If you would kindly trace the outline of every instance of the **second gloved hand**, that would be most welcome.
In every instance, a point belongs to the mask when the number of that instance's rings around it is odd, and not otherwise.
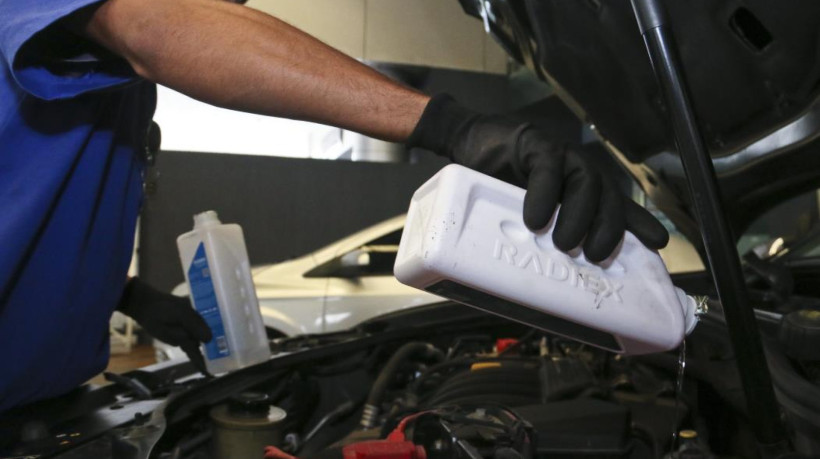
[[[173,346],[179,346],[186,354],[195,368],[204,374],[208,374],[205,365],[199,346],[201,342],[206,343],[212,339],[211,330],[199,314],[192,308],[189,300],[159,291],[137,278],[132,278],[126,286],[118,310],[134,319],[149,333],[154,337]]]
[[[408,140],[408,146],[425,148],[447,157],[457,163],[527,189],[524,204],[524,222],[533,231],[542,229],[549,223],[560,201],[561,205],[553,233],[553,242],[561,251],[570,251],[583,243],[583,251],[588,259],[595,262],[604,260],[614,251],[622,238],[625,230],[629,230],[648,248],[656,250],[664,247],[668,241],[668,232],[648,211],[621,193],[593,162],[575,149],[563,143],[553,141],[531,124],[519,122],[503,116],[478,114],[463,107],[447,96],[436,96],[430,101],[413,133]]]

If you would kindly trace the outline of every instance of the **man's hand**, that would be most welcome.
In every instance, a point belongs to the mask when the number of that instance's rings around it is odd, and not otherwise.
[[[648,248],[656,250],[666,246],[669,237],[667,231],[650,213],[633,201],[622,195],[609,179],[588,159],[568,145],[554,142],[530,124],[517,122],[502,116],[477,114],[459,105],[448,96],[436,96],[428,105],[408,142],[408,146],[425,148],[447,157],[455,162],[527,189],[524,205],[524,222],[533,231],[544,228],[550,221],[559,202],[561,206],[553,234],[553,241],[560,250],[569,251],[583,243],[583,250],[589,260],[595,262],[604,260],[614,251],[622,238],[625,230],[629,230]]]
[[[198,313],[192,308],[188,299],[161,292],[155,289],[138,278],[132,278],[126,286],[118,310],[134,319],[148,332],[157,339],[172,345],[181,347],[195,367],[204,374],[208,375],[199,346],[199,342],[208,342],[213,337],[208,326]]]

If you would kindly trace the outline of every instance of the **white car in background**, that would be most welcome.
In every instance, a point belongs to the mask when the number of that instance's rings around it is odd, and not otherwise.
[[[393,268],[405,220],[403,215],[376,224],[309,254],[286,262],[258,267],[253,270],[253,277],[264,322],[267,327],[289,336],[305,334],[325,333],[349,329],[368,319],[394,311],[442,301],[442,298],[399,283],[393,275]]]

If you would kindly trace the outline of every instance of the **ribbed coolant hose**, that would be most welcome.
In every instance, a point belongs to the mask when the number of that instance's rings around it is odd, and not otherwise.
[[[389,384],[394,378],[398,370],[404,362],[412,358],[418,358],[429,360],[442,361],[444,358],[444,353],[430,344],[421,342],[410,342],[400,347],[387,362],[373,385],[366,401],[360,424],[363,429],[369,429],[375,426],[377,418],[379,414],[379,407]]]

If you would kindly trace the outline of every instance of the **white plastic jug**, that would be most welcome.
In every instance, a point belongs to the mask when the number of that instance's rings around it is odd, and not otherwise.
[[[395,275],[400,282],[517,321],[617,353],[633,355],[664,351],[676,348],[696,324],[695,300],[673,286],[661,257],[643,245],[628,231],[622,243],[610,259],[600,264],[590,263],[579,250],[566,254],[555,248],[552,241],[553,220],[544,230],[534,233],[525,226],[522,215],[525,190],[458,165],[449,165],[420,187],[412,198],[394,269]]]
[[[185,276],[193,306],[208,324],[214,338],[202,347],[207,369],[212,373],[224,373],[270,359],[270,350],[255,291],[242,230],[238,224],[222,224],[213,210],[194,215],[194,230],[178,237],[177,243]]]

